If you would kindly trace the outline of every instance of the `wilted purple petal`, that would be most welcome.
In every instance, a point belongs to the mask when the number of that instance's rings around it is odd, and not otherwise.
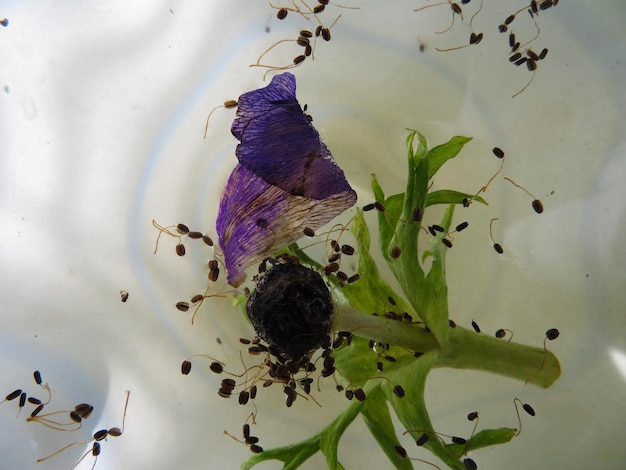
[[[342,171],[335,163],[328,149],[321,140],[318,133],[302,110],[295,96],[296,88],[295,77],[289,73],[274,76],[269,86],[241,95],[238,101],[237,116],[232,125],[231,132],[241,142],[235,151],[240,164],[269,183],[280,187],[290,193],[318,199],[322,199],[342,191],[352,191]]]
[[[342,171],[335,163],[327,148],[303,112],[295,98],[295,77],[287,73],[275,77],[267,87],[244,94],[239,98],[237,116],[232,126],[232,132],[241,142],[237,148],[237,156],[240,162],[232,173],[222,195],[217,221],[217,231],[224,256],[228,280],[231,285],[238,286],[245,280],[245,269],[302,237],[304,228],[316,230],[356,203],[356,194],[346,180]]]

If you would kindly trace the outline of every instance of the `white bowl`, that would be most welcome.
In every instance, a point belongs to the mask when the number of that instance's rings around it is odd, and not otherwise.
[[[63,410],[88,401],[96,410],[77,433],[55,431],[25,420],[32,408],[17,411],[16,401],[0,404],[2,468],[70,468],[92,444],[78,445],[40,464],[34,462],[71,442],[88,440],[95,430],[121,425],[126,389],[131,391],[123,436],[103,442],[96,468],[233,468],[250,455],[248,449],[223,435],[225,429],[237,435],[251,410],[216,396],[218,380],[198,361],[191,376],[180,375],[180,362],[193,353],[208,353],[241,370],[238,337],[253,335],[237,310],[222,298],[205,303],[192,327],[189,315],[175,310],[174,304],[204,290],[208,250],[189,244],[186,258],[174,255],[175,240],[162,236],[158,254],[153,254],[157,233],[150,220],[166,225],[181,222],[212,234],[220,193],[235,162],[236,141],[229,132],[233,110],[216,110],[203,140],[206,116],[213,107],[263,85],[263,69],[249,67],[264,49],[314,23],[292,13],[281,23],[265,1],[207,2],[10,3],[0,10],[10,24],[0,29],[2,154],[0,176],[0,258],[5,272],[0,287],[3,306],[0,316],[1,386],[9,393],[17,387],[45,397],[32,380],[32,371],[39,369],[52,390],[51,409]],[[626,433],[623,404],[626,375],[625,304],[620,293],[626,284],[625,257],[618,238],[624,229],[624,145],[626,9],[621,1],[565,2],[539,15],[540,36],[533,47],[550,49],[528,88],[513,99],[532,74],[509,63],[507,36],[496,29],[520,2],[487,2],[473,21],[474,30],[486,34],[481,44],[450,52],[435,50],[465,44],[470,32],[457,18],[455,27],[443,35],[451,16],[448,5],[412,12],[428,2],[351,2],[358,10],[328,7],[324,20],[341,14],[329,43],[319,43],[314,57],[293,70],[298,80],[298,100],[309,105],[315,126],[365,203],[370,201],[370,173],[376,173],[385,187],[399,189],[405,180],[404,141],[407,127],[420,130],[434,146],[457,134],[475,138],[436,180],[436,185],[476,192],[499,167],[490,149],[497,145],[507,152],[504,170],[485,194],[490,206],[471,209],[471,230],[458,235],[448,258],[451,318],[466,326],[474,319],[486,331],[509,327],[520,342],[541,345],[545,329],[558,326],[562,336],[549,345],[562,362],[563,376],[547,391],[476,371],[435,370],[427,384],[427,398],[436,429],[471,431],[464,415],[475,409],[481,410],[481,426],[518,426],[512,399],[517,396],[534,405],[538,416],[524,419],[524,431],[512,443],[474,453],[480,468],[619,468],[626,454],[618,439]],[[259,396],[256,434],[266,448],[306,438],[331,420],[346,402],[333,391],[317,395],[322,407],[301,400],[287,411],[279,391]],[[343,438],[339,455],[346,468],[387,468],[389,463],[359,420]],[[287,65],[300,50],[288,42],[267,54],[272,63]],[[539,216],[530,209],[531,198],[499,177],[508,175],[544,201],[546,211]],[[518,34],[531,37],[536,30],[524,11],[516,22]],[[500,257],[490,248],[489,219],[498,217],[493,234],[507,251]],[[410,454],[435,462],[435,458],[412,447]],[[318,455],[305,467],[318,469],[325,461]],[[90,468],[94,458],[89,454],[79,468]],[[129,291],[127,303],[120,302],[120,290]],[[476,11],[475,0],[464,11]]]

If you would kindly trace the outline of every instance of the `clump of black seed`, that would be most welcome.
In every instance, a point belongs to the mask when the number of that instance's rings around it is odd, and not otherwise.
[[[333,307],[329,290],[319,273],[300,264],[280,263],[272,267],[258,280],[256,289],[249,298],[246,305],[247,313],[259,338],[265,341],[270,347],[294,360],[299,360],[318,348],[326,341],[328,341]]]

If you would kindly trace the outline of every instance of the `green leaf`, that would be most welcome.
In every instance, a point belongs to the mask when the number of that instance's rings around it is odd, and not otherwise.
[[[452,190],[437,190],[439,191],[428,192],[426,199],[426,207],[437,204],[463,204],[465,198],[487,205],[487,202],[482,197]]]
[[[429,179],[432,178],[445,162],[455,157],[461,150],[465,144],[472,140],[472,137],[455,136],[445,143],[435,147],[428,152],[429,170]]]
[[[394,450],[395,445],[400,445],[392,422],[390,413],[386,401],[385,395],[378,388],[374,393],[370,393],[364,403],[361,413],[365,423],[376,440],[396,469],[403,470],[412,470],[413,466],[410,460],[404,459],[399,457]]]

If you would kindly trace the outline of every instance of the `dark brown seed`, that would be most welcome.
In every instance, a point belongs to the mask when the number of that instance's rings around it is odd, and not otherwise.
[[[518,50],[521,44],[518,42],[516,42],[511,48],[511,52],[514,52]]]
[[[544,48],[540,53],[538,57],[538,60],[542,60],[546,57],[548,53],[548,49],[546,48]]]
[[[114,437],[118,437],[122,435],[122,431],[120,428],[116,427],[113,427],[108,430],[108,435]]]
[[[537,64],[534,60],[530,59],[526,62],[527,68],[529,71],[533,71],[537,69]]]
[[[438,225],[434,224],[433,223],[432,227],[435,231],[443,233],[445,230],[444,228]]]
[[[478,412],[476,411],[472,411],[474,412],[470,412],[467,416],[467,419],[470,421],[474,421],[477,417],[478,419]]]
[[[494,147],[492,150],[493,154],[498,158],[500,159],[504,158],[505,155],[503,150],[498,147]],[[517,60],[516,58],[515,60]]]
[[[462,222],[462,223],[456,226],[455,230],[458,232],[460,232],[467,228],[469,224],[467,223],[469,222]]]
[[[317,14],[323,12],[325,8],[325,5],[321,4],[319,4],[313,8],[313,12]]]
[[[339,252],[340,250],[340,246],[336,240],[331,240],[330,243],[332,248],[335,252]]]
[[[202,238],[203,242],[207,245],[211,247],[215,244],[214,243],[212,239],[207,235],[203,235]]]
[[[523,408],[529,415],[534,416],[535,416],[535,411],[530,404],[523,404],[522,406]]]
[[[187,312],[189,309],[189,304],[186,302],[184,302],[180,301],[182,302],[177,302],[176,307],[179,310],[183,312]]]
[[[40,399],[33,397],[28,397],[28,399],[27,401],[32,404],[38,405],[42,403]]]
[[[533,13],[537,13],[537,9],[538,9],[536,0],[532,0],[530,4],[530,7]]]
[[[360,273],[359,275],[358,273],[351,276],[347,279],[347,283],[350,284],[357,281],[359,278],[360,280]]]
[[[396,445],[395,447],[394,445],[394,450],[396,453],[400,458],[406,458],[407,456],[407,451],[402,446],[398,445]]]
[[[366,399],[366,395],[363,389],[362,388],[358,388],[354,390],[354,396],[357,400],[362,402],[363,401]]]
[[[318,0],[318,3],[323,5],[327,5],[329,4],[329,0]]]
[[[311,56],[312,52],[312,48],[310,45],[306,45],[305,48],[304,53],[306,57],[307,57]],[[313,120],[311,116],[310,115],[306,115],[310,122],[311,121]]]
[[[238,102],[235,100],[228,100],[224,102],[224,107],[228,109],[230,109],[238,106]]]
[[[223,365],[220,363],[215,361],[210,363],[210,370],[214,373],[219,374],[223,372]]]
[[[301,37],[298,37],[297,41],[296,41],[299,46],[304,47],[309,46],[310,44],[310,42],[308,38],[300,36]]]
[[[250,436],[244,440],[247,445],[250,445],[255,444],[259,442],[259,438],[255,436]]]
[[[416,207],[413,211],[413,215],[412,217],[414,222],[420,222],[422,219],[422,212],[420,208],[421,207]]]
[[[393,387],[393,391],[396,396],[400,398],[402,398],[405,396],[405,392],[402,386],[398,385],[396,385]]]
[[[336,262],[334,262],[329,264],[324,267],[324,271],[326,275],[330,275],[330,274],[339,270],[340,268],[339,264]]]
[[[221,388],[219,389],[218,390],[218,395],[223,398],[230,398],[231,396],[232,391],[231,389],[227,389]]]
[[[214,282],[216,282],[219,277],[219,272],[220,272],[219,268],[215,268],[217,269],[211,269],[208,274],[208,277],[209,281]]]
[[[43,410],[44,406],[43,404],[40,404],[33,410],[30,416],[33,417],[37,416],[42,410]]]
[[[514,63],[516,64],[514,65],[519,66],[523,64],[529,60],[527,59],[529,58],[523,57],[521,58]]]
[[[451,3],[450,5],[453,12],[457,14],[461,14],[462,13],[462,9],[461,8],[458,4],[454,3]]]
[[[192,363],[190,361],[186,360],[182,362],[181,367],[181,371],[182,375],[188,375],[190,372],[192,367]]]
[[[475,44],[477,40],[477,36],[478,37],[476,33],[472,32],[470,35],[469,44]]]
[[[280,21],[281,20],[285,19],[289,11],[284,8],[281,8],[277,13],[277,17]]]
[[[522,54],[518,52],[509,57],[509,61],[511,62],[515,62],[519,60],[521,58]],[[495,152],[495,149],[497,148],[494,148],[494,154],[499,158],[503,158],[499,156]],[[504,156],[503,152],[502,155],[503,156]]]
[[[69,413],[70,419],[75,422],[77,423],[81,423],[82,419],[80,415],[77,412],[73,411]]]
[[[180,234],[188,234],[189,232],[189,227],[184,224],[181,223],[177,225],[177,232]]]
[[[503,33],[507,31],[508,29],[506,25],[502,24],[500,25],[499,25],[498,29],[500,33]]]
[[[322,377],[328,377],[334,374],[336,370],[335,367],[331,367],[327,369],[323,369],[321,375],[322,373]]]
[[[498,329],[495,333],[495,337],[500,339],[504,337],[506,334],[505,330],[503,329]]]
[[[481,331],[477,323],[473,320],[472,320],[471,324],[476,333],[480,333]]]
[[[185,255],[186,251],[185,246],[182,244],[177,244],[175,248],[176,254],[181,257]]]
[[[99,441],[103,440],[104,439],[108,436],[108,431],[107,429],[103,429],[98,431],[93,435],[94,440]]]
[[[213,259],[208,261],[208,266],[210,270],[218,269],[219,266],[217,260]]]
[[[348,400],[352,400],[354,396],[354,392],[351,390],[346,390],[345,393],[345,395]]]
[[[16,398],[21,395],[22,391],[21,389],[17,389],[6,396],[5,399],[6,401],[10,401]]]
[[[342,253],[349,256],[354,254],[355,250],[352,246],[344,244],[345,245],[341,245],[341,249],[340,247]]]
[[[449,324],[451,328],[456,328],[456,324],[453,320],[449,319]]]
[[[552,328],[546,331],[546,338],[551,341],[557,339],[560,334],[559,330],[555,328]]]
[[[191,303],[196,303],[204,299],[204,295],[202,294],[195,294],[191,299]]]
[[[33,374],[36,384],[41,385],[42,383],[42,378],[40,373],[37,369]]]
[[[197,231],[190,231],[187,235],[189,238],[194,239],[200,239],[204,236],[203,235],[201,232]]]
[[[326,41],[330,41],[331,37],[331,34],[330,29],[326,28],[322,28],[321,34],[323,39]]]
[[[316,28],[315,32],[315,36],[318,37],[320,36],[323,28],[321,25],[318,25]]]
[[[432,226],[428,226],[428,230],[429,232],[432,236],[436,236],[437,234],[437,233]]]
[[[101,450],[101,446],[99,442],[94,442],[93,446],[92,447],[92,455],[96,457],[100,454]]]
[[[419,446],[423,446],[429,440],[429,436],[427,433],[423,433],[416,441],[416,445]]]
[[[244,439],[248,439],[250,436],[250,425],[246,423],[246,424],[243,425],[243,435]]]
[[[341,271],[338,271],[336,274],[337,279],[342,282],[346,282],[348,278],[347,274]]]
[[[478,468],[477,464],[470,458],[465,458],[463,461],[463,463],[466,469],[469,470],[477,470]]]
[[[515,39],[515,35],[512,31],[509,35],[509,43],[510,47],[513,47],[516,42]]]
[[[81,417],[85,419],[89,417],[92,412],[94,408],[93,406],[86,403],[83,403],[76,405],[74,411]]]
[[[539,9],[541,10],[545,10],[553,6],[553,4],[552,0],[545,0],[539,5]]]
[[[530,49],[529,48],[526,52],[527,56],[532,60],[535,61],[539,60],[539,57],[536,53]]]
[[[254,444],[250,446],[250,449],[252,453],[259,454],[263,452],[263,448],[262,447],[255,444]]]
[[[544,210],[542,202],[538,199],[534,199],[532,202],[532,206],[535,212],[539,214],[541,214],[543,211]]]
[[[300,34],[300,36],[307,38],[311,38],[313,35],[311,31],[307,30],[301,30],[299,34]],[[306,109],[305,110],[306,112]]]
[[[504,24],[508,26],[509,25],[514,21],[515,17],[515,15],[511,15],[505,19]]]
[[[312,229],[308,227],[305,227],[303,230],[304,235],[308,237],[314,237],[315,235],[315,231]]]
[[[453,435],[451,439],[454,444],[459,444],[461,445],[466,444],[467,440],[461,437],[454,436]]]
[[[372,203],[364,205],[362,210],[365,212],[373,210],[376,206],[375,203]]]
[[[502,246],[498,243],[494,243],[493,247],[495,251],[499,254],[503,254],[504,251]]]
[[[323,366],[325,369],[329,369],[332,367],[333,367],[335,359],[334,358],[332,355],[329,355],[325,357],[323,362]]]
[[[482,32],[477,35],[474,43],[472,44],[479,44],[482,40],[484,36],[484,34]]]
[[[256,397],[257,391],[257,387],[258,386],[254,385],[250,388],[250,399],[254,400]]]
[[[242,390],[239,395],[239,396],[238,400],[240,405],[244,405],[248,403],[250,397],[250,393],[246,390]]]
[[[301,63],[305,60],[306,56],[304,55],[300,55],[296,57],[293,60],[294,65],[297,65]]]
[[[452,243],[449,239],[443,238],[442,237],[442,242],[446,247],[451,248],[453,247]]]
[[[391,249],[390,256],[391,258],[396,259],[401,255],[401,249],[397,246]]]
[[[385,208],[382,202],[378,201],[377,200],[374,204],[374,208],[375,207],[377,211],[381,212],[385,212]]]
[[[25,405],[27,397],[27,394],[24,392],[22,392],[20,396],[19,403],[19,407],[23,407]]]

